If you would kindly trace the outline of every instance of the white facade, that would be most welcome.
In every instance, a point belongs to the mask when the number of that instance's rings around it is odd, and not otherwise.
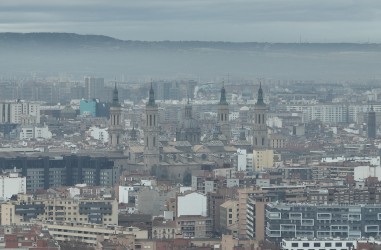
[[[359,166],[354,168],[354,180],[357,181],[364,181],[366,178],[371,177],[377,177],[379,181],[380,179],[381,181],[381,167],[379,166],[376,167],[372,166]]]
[[[52,134],[47,126],[42,127],[32,126],[28,126],[26,127],[22,127],[20,131],[20,140],[31,139],[39,139],[37,138],[46,139],[50,139],[52,138]]]
[[[342,122],[357,122],[357,123],[361,120],[358,114],[368,112],[370,108],[368,104],[362,104],[360,105],[356,104],[352,104],[348,105],[341,103],[336,103],[334,104],[321,104],[309,105],[305,104],[295,105],[287,105],[286,108],[287,111],[295,111],[303,113],[303,122],[309,122],[316,119],[326,123],[332,124]],[[373,107],[375,112],[381,112],[381,104],[374,104]]]
[[[196,215],[207,216],[207,199],[206,195],[200,193],[194,192],[181,196],[177,196],[177,216]]]
[[[67,189],[69,192],[70,198],[74,198],[75,196],[79,196],[80,194],[80,189],[77,187],[71,187]]]
[[[381,166],[381,157],[379,156],[375,157],[326,157],[322,158],[321,162],[332,163],[344,162],[346,161],[361,162],[368,163],[373,166]]]
[[[229,121],[233,121],[239,118],[239,112],[230,112],[229,115]]]
[[[26,192],[26,177],[19,177],[18,173],[16,173],[12,172],[5,175],[1,175],[0,178],[0,198],[6,200],[12,197],[12,195],[16,195],[20,193],[25,194]]]
[[[248,154],[246,150],[244,149],[238,149],[237,152],[237,171],[245,171],[253,168],[253,154]]]
[[[1,102],[0,105],[0,122],[5,123],[14,123],[21,124],[24,117],[29,117],[27,116],[33,117],[33,120],[35,120],[36,124],[40,124],[40,105],[39,103],[20,101],[16,101],[18,102]]]
[[[297,249],[306,250],[315,250],[326,249],[333,250],[354,249],[351,247],[357,248],[357,240],[331,239],[322,240],[302,239],[283,239],[281,244],[281,248],[284,250],[293,250]]]
[[[89,133],[90,135],[93,139],[102,141],[104,143],[108,143],[109,139],[109,137],[108,128],[104,128],[92,127],[89,129]]]
[[[129,203],[129,191],[133,191],[133,187],[125,186],[119,186],[119,190],[118,201],[120,203]]]
[[[272,128],[281,128],[283,126],[282,119],[276,116],[270,116],[272,117],[268,117],[267,121],[266,121],[268,126]]]

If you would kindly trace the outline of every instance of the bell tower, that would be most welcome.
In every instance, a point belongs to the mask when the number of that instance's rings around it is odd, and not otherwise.
[[[230,144],[231,132],[229,121],[229,105],[227,101],[226,100],[226,92],[223,84],[221,90],[220,101],[218,104],[217,120],[217,124],[218,126],[219,124],[221,133],[226,137],[227,144]]]
[[[159,165],[159,132],[158,117],[159,119],[158,112],[158,105],[155,103],[154,92],[151,82],[151,86],[149,92],[149,98],[148,102],[146,106],[146,120],[144,128],[144,167],[149,170],[152,166]]]
[[[112,148],[116,149],[120,147],[122,143],[123,134],[122,115],[122,111],[118,96],[118,90],[115,81],[115,86],[112,95],[112,102],[110,108],[109,132],[109,144]]]
[[[253,148],[256,149],[267,149],[269,144],[268,140],[267,123],[266,125],[267,119],[267,107],[263,99],[263,91],[260,82],[260,86],[258,92],[258,96],[257,101],[254,107],[254,114],[253,135]]]

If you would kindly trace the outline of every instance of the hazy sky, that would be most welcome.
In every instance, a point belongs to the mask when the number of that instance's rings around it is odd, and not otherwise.
[[[128,40],[192,40],[282,42],[357,42],[381,42],[381,0],[375,0],[204,0],[0,0],[0,32],[71,32],[83,34],[100,34]]]

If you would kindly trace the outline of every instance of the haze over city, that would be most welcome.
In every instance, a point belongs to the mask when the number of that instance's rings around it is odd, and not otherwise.
[[[368,0],[229,0],[65,0],[0,0],[0,249],[47,250],[130,250],[139,249],[162,250],[381,250],[381,50],[381,2]]]
[[[163,40],[182,41],[186,40],[195,41],[267,42],[284,42],[288,43],[301,42],[324,42],[377,43],[381,42],[381,34],[378,29],[381,25],[381,2],[376,0],[365,0],[361,1],[347,0],[297,0],[293,1],[285,0],[240,0],[236,1],[222,0],[144,0],[140,1],[122,0],[105,1],[101,0],[69,0],[65,1],[27,0],[2,0],[0,4],[0,32],[61,32],[104,35],[126,40],[159,41]]]

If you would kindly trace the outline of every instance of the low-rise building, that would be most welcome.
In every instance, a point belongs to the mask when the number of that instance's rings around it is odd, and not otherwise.
[[[181,216],[177,218],[176,217],[176,221],[179,233],[181,233],[184,239],[185,238],[208,238],[212,237],[212,221],[213,220],[208,217],[201,216],[197,215],[189,215],[185,216]]]
[[[319,205],[309,204],[275,203],[268,203],[266,206],[266,239],[273,242],[281,242],[282,239],[289,239],[303,237],[320,239],[327,238],[348,238],[375,237],[379,236],[381,225],[381,204],[361,204],[357,205],[339,204]]]
[[[328,249],[337,250],[352,249],[356,249],[357,245],[357,241],[354,239],[315,239],[300,238],[296,239],[282,239],[281,248],[284,250],[292,250],[296,249],[307,250],[313,250]]]
[[[34,199],[28,201],[22,200],[1,204],[1,225],[16,225],[31,221],[34,219],[45,221],[68,222],[72,222],[96,224],[107,225],[118,225],[118,204],[116,200],[110,199],[40,199],[42,200]]]
[[[16,172],[9,172],[2,175],[0,175],[0,199],[5,200],[9,199],[14,195],[21,193],[25,194],[26,190],[26,177],[22,177]]]
[[[152,239],[175,239],[175,237],[177,233],[177,226],[175,221],[169,220],[165,220],[165,219],[161,217],[157,217],[156,219],[155,217],[152,223]]]
[[[69,223],[63,222],[55,223],[49,222],[51,223],[44,223],[43,226],[48,229],[49,233],[56,241],[61,242],[73,240],[82,242],[92,246],[96,246],[101,237],[104,241],[104,239],[110,239],[110,237],[117,235],[134,235],[136,239],[148,239],[148,231],[133,227],[109,226],[104,226],[75,223]]]
[[[220,228],[222,233],[225,234],[230,234],[237,235],[238,231],[238,215],[239,211],[238,207],[239,207],[238,201],[234,200],[229,200],[220,205]]]

